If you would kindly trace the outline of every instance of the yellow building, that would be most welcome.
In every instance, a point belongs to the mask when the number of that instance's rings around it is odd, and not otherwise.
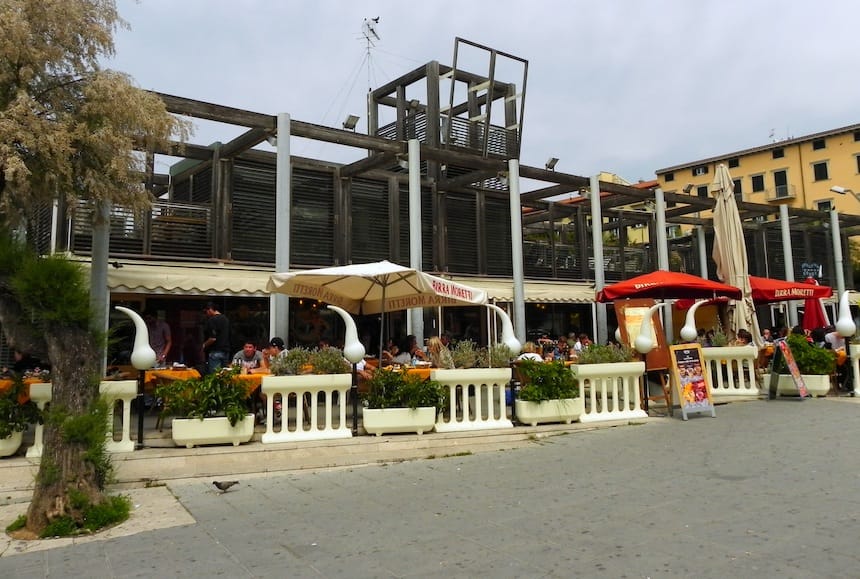
[[[719,156],[685,163],[656,170],[658,185],[666,192],[686,193],[707,198],[717,164],[724,163],[728,167],[735,184],[735,193],[739,201],[773,204],[785,203],[794,208],[825,210],[835,208],[839,213],[860,215],[860,124],[850,126],[796,138],[792,138],[749,149],[724,154]],[[846,195],[833,192],[832,187],[845,190]]]

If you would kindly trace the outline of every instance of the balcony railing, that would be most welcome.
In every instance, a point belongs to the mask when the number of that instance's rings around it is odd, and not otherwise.
[[[779,185],[765,191],[767,201],[778,201],[794,199],[796,196],[794,185]]]

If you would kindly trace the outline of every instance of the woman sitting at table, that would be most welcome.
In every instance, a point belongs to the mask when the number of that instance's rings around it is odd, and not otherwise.
[[[428,341],[428,348],[431,365],[437,368],[454,369],[455,367],[450,350],[446,347],[438,336],[433,336]]]
[[[538,354],[538,348],[532,341],[527,341],[523,346],[523,352],[517,358],[517,360],[526,360],[543,361],[543,358],[539,352]]]

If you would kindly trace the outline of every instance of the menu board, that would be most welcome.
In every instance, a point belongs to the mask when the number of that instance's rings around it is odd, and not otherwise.
[[[774,356],[772,361],[769,388],[769,399],[776,399],[778,390],[780,360],[784,359],[788,368],[801,400],[810,397],[804,381],[795,361],[789,345],[783,337],[774,342]]]
[[[687,414],[709,412],[712,417],[716,416],[710,388],[709,377],[706,366],[703,362],[703,353],[700,344],[680,344],[671,346],[669,350],[671,362],[671,369],[672,379],[675,385],[683,420],[687,420]]]

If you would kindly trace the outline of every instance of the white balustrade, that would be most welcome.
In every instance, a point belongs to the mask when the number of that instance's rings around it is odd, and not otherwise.
[[[347,398],[352,382],[352,374],[333,374],[327,375],[263,376],[261,390],[266,396],[266,431],[261,438],[263,443],[274,443],[298,441],[335,439],[352,437],[352,432],[346,419]],[[280,421],[279,430],[276,430],[275,397],[281,400]],[[324,424],[320,426],[319,405],[319,396],[324,398]],[[338,394],[336,404],[334,400],[334,393]],[[304,405],[306,398],[310,400],[310,404]]]
[[[121,381],[102,381],[99,388],[100,396],[108,404],[108,417],[106,450],[113,453],[132,452],[135,448],[135,444],[130,435],[131,413],[131,402],[137,397],[138,384],[136,380],[123,380]],[[114,433],[117,426],[115,422],[116,418],[115,406],[118,401],[121,405],[121,427],[122,435],[119,441],[114,440]],[[138,412],[144,412],[145,408],[139,408]]]
[[[756,382],[755,369],[757,354],[757,350],[749,346],[729,346],[727,347],[708,347],[702,348],[704,361],[706,367],[704,370],[710,378],[712,397],[717,398],[748,396],[759,396],[760,390]]]
[[[645,362],[621,362],[617,363],[572,365],[571,370],[579,382],[581,393],[587,391],[588,395],[585,412],[580,416],[580,422],[585,423],[643,418],[647,418],[647,414],[641,407],[641,400],[639,382],[645,371]]]
[[[131,403],[137,395],[137,380],[127,380],[123,381],[102,381],[99,388],[101,397],[105,400],[109,407],[108,422],[106,426],[106,450],[113,453],[130,452],[134,450],[134,443],[130,435],[131,411]],[[42,412],[52,399],[52,383],[35,383],[30,385],[30,397]],[[42,424],[36,424],[34,434],[34,443],[26,452],[27,458],[41,458],[44,447],[44,428]],[[121,425],[114,424],[116,420],[115,405],[118,400],[122,405]],[[113,434],[119,425],[122,430],[122,438],[118,441],[114,440]]]
[[[852,365],[853,387],[853,392],[860,396],[860,344],[850,343],[852,344],[848,345],[849,349],[850,362]]]
[[[52,387],[50,383],[35,383],[30,385],[30,399],[35,402],[40,411],[44,411],[47,404],[52,398]],[[40,458],[43,452],[44,428],[43,424],[40,423],[35,425],[34,439],[34,443],[31,447],[27,449],[26,458]]]
[[[511,368],[473,368],[469,369],[437,369],[431,371],[431,379],[438,381],[448,390],[448,412],[439,413],[435,428],[436,432],[445,432],[509,428],[513,428],[513,424],[507,416],[505,389],[511,379]]]

